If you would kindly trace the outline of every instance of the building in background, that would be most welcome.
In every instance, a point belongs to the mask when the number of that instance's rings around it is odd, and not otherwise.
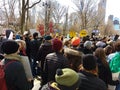
[[[108,17],[108,21],[109,20],[113,21],[114,16],[113,15],[109,15]]]
[[[118,31],[120,31],[120,27],[119,18],[115,17],[113,21],[114,29]]]
[[[106,10],[106,8],[107,0],[100,0],[100,2],[98,4],[98,15],[101,15],[103,18],[103,23],[105,23]]]
[[[114,15],[109,15],[108,17],[108,21],[112,22],[114,29],[115,30],[120,32],[120,22],[119,18],[112,16]]]

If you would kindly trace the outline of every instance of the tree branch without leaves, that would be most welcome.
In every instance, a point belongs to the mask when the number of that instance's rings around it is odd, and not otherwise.
[[[26,10],[32,8],[33,7],[37,4],[41,2],[41,0],[40,0],[36,2],[30,6],[26,8]]]

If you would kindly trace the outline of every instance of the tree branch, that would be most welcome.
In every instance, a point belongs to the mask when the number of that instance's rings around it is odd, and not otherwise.
[[[40,0],[36,2],[30,6],[26,8],[26,10],[32,8],[33,7],[37,4],[41,2],[41,0]]]

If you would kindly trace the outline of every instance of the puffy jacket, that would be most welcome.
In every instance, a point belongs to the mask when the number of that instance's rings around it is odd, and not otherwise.
[[[69,67],[68,60],[64,57],[62,53],[58,52],[53,52],[55,53],[51,53],[46,56],[46,58],[44,66],[45,66],[44,69],[45,74],[46,78],[47,81],[45,82],[54,81],[55,81],[55,74],[57,69],[60,68],[60,69]]]

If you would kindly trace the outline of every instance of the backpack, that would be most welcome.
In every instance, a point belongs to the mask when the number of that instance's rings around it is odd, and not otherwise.
[[[8,90],[7,87],[5,77],[5,72],[4,71],[7,66],[13,62],[15,61],[12,61],[8,62],[5,66],[1,60],[0,63],[0,90]]]
[[[112,73],[115,73],[120,72],[120,53],[115,53],[115,55],[110,62],[109,65]]]

